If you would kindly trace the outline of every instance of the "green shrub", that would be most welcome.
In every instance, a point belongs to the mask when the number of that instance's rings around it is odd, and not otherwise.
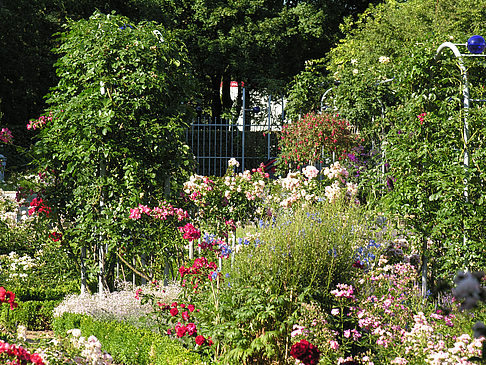
[[[58,301],[63,299],[67,294],[71,294],[77,292],[77,283],[72,283],[66,287],[44,288],[14,287],[10,289],[16,294],[16,298],[21,301]]]
[[[235,364],[255,361],[259,363],[282,363],[286,361],[291,332],[303,303],[316,300],[325,308],[330,309],[330,292],[337,283],[351,283],[358,271],[352,266],[355,254],[354,249],[362,245],[367,237],[364,233],[365,222],[359,207],[337,204],[325,203],[302,209],[295,208],[258,228],[253,229],[238,247],[231,267],[231,260],[224,261],[221,278],[199,284],[197,293],[188,292],[191,301],[198,309],[198,329],[207,334],[220,346],[223,363]]]
[[[60,336],[66,336],[66,332],[70,329],[77,328],[81,330],[83,336],[87,337],[93,335],[101,342],[103,350],[109,353],[113,358],[116,363],[122,363],[128,365],[144,365],[152,364],[156,365],[201,364],[206,364],[198,354],[191,352],[169,338],[146,329],[142,329],[122,323],[113,321],[111,322],[97,321],[88,316],[69,313],[65,313],[60,317],[54,318],[53,325],[54,332]]]
[[[24,325],[31,330],[47,330],[51,328],[54,308],[60,303],[60,300],[49,300],[39,301],[18,301],[18,307],[12,310],[7,306],[5,305],[1,307],[0,316],[0,322],[9,327],[14,327],[18,325]]]

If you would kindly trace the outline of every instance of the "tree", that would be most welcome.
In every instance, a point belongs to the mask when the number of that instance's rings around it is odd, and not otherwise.
[[[60,46],[55,50],[60,57],[56,65],[59,82],[52,90],[47,99],[52,120],[44,126],[34,149],[40,171],[44,172],[49,183],[41,195],[52,208],[58,225],[62,229],[73,255],[78,255],[80,247],[87,247],[93,259],[102,242],[106,245],[108,266],[113,268],[114,256],[120,246],[134,244],[126,224],[129,210],[141,203],[155,205],[164,197],[169,181],[174,183],[185,178],[190,171],[191,160],[187,146],[182,142],[188,101],[192,91],[192,81],[184,45],[167,30],[153,22],[134,23],[128,18],[113,14],[105,15],[97,12],[87,20],[72,21],[67,24],[66,31],[60,35]]]

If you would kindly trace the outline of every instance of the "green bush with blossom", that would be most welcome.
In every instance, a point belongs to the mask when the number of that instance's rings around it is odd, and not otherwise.
[[[28,127],[39,130],[36,143],[33,148],[36,166],[48,183],[42,191],[36,191],[43,204],[37,206],[50,208],[48,217],[43,210],[37,209],[63,236],[62,245],[74,253],[72,260],[79,265],[82,248],[87,250],[88,282],[97,282],[97,261],[103,261],[102,277],[107,287],[113,280],[119,246],[134,232],[127,232],[129,224],[126,219],[129,210],[141,204],[153,207],[163,200],[169,190],[189,174],[192,159],[188,147],[183,142],[183,132],[189,111],[187,104],[192,94],[192,79],[184,45],[167,29],[153,22],[135,23],[123,16],[96,12],[88,19],[68,22],[63,33],[59,34],[59,43],[55,51],[59,58],[56,64],[59,81],[47,97],[48,109],[43,117],[29,123]],[[100,250],[100,242],[107,246],[105,250]]]
[[[265,215],[264,202],[266,195],[269,178],[269,174],[265,172],[263,166],[237,174],[234,169],[240,166],[236,159],[229,159],[227,173],[222,177],[209,177],[197,175],[191,176],[190,180],[185,182],[183,190],[185,198],[191,202],[196,210],[195,220],[200,228],[221,237],[227,237],[229,231],[234,231],[237,225],[240,226],[251,220]]]
[[[482,339],[473,339],[471,335],[472,317],[467,313],[462,312],[451,292],[443,294],[434,301],[422,297],[419,284],[416,280],[420,262],[417,254],[411,254],[411,247],[404,238],[398,238],[385,246],[372,242],[364,249],[360,251],[354,266],[361,271],[354,282],[340,283],[330,292],[334,297],[331,307],[323,307],[317,303],[303,305],[301,309],[302,316],[295,325],[291,335],[295,343],[304,338],[316,345],[321,351],[321,363],[336,363],[357,362],[361,364],[432,364],[457,363],[472,364],[468,359],[482,357]],[[475,312],[475,321],[484,317],[485,311]],[[363,252],[368,260],[363,261]]]
[[[201,248],[203,257],[196,258],[191,266],[180,268],[185,295],[177,302],[190,303],[200,310],[194,315],[197,319],[197,328],[214,342],[211,353],[214,358],[231,364],[254,361],[287,361],[291,347],[290,334],[302,304],[311,298],[325,302],[329,301],[332,285],[350,275],[349,271],[356,273],[357,269],[352,267],[353,246],[360,241],[364,232],[359,227],[359,207],[342,198],[331,205],[327,200],[303,207],[299,205],[281,211],[265,220],[261,220],[244,238],[238,239],[234,248],[234,256],[222,257],[221,266],[205,258],[215,254],[208,245]],[[169,317],[168,302],[165,306],[165,317]]]
[[[361,137],[353,131],[352,127],[349,122],[337,115],[325,114],[309,113],[291,123],[284,125],[280,133],[279,144],[279,166],[282,171],[285,171],[297,169],[311,162],[322,164],[326,159],[334,155],[339,158],[344,157],[354,147],[358,146],[362,141]]]

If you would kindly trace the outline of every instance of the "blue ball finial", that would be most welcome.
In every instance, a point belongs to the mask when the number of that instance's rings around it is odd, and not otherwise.
[[[481,36],[477,35],[473,35],[475,36],[470,37],[467,42],[467,47],[470,53],[476,54],[480,54],[484,51],[486,47],[486,43],[485,39]]]

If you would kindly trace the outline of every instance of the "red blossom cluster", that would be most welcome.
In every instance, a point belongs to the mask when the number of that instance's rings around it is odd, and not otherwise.
[[[183,281],[182,285],[185,286],[187,280],[185,275],[190,275],[190,282],[194,290],[198,290],[197,289],[200,283],[205,281],[209,277],[217,270],[217,266],[215,262],[210,262],[204,257],[200,257],[195,259],[193,264],[191,267],[187,267],[182,266],[179,268],[179,272]]]
[[[422,113],[418,115],[417,116],[418,120],[419,119],[421,125],[423,125],[424,120],[425,122],[425,115],[426,117],[427,113]]]
[[[188,212],[180,208],[174,208],[171,204],[164,201],[158,207],[150,208],[147,206],[141,204],[140,203],[138,207],[130,209],[130,213],[129,218],[137,220],[141,218],[142,214],[145,214],[153,218],[164,220],[166,220],[170,217],[176,217],[178,221],[181,221],[188,218],[189,216]]]
[[[6,291],[4,287],[0,287],[0,304],[7,303],[10,305],[10,309],[12,309],[12,310],[18,306],[18,305],[15,301],[15,295],[14,293],[10,291]]]
[[[293,344],[291,350],[290,355],[296,359],[300,360],[304,365],[315,365],[319,363],[320,353],[319,349],[315,346],[306,340],[301,340],[300,342]]]
[[[279,142],[280,156],[286,165],[293,163],[298,164],[308,163],[308,161],[320,161],[322,164],[322,153],[323,149],[327,153],[335,153],[344,157],[348,151],[359,144],[360,136],[352,132],[349,122],[333,115],[329,115],[310,113],[298,120],[283,126]]]
[[[56,232],[51,232],[49,235],[49,236],[53,242],[57,242],[61,240],[62,238],[62,233]]]
[[[30,207],[28,211],[29,215],[33,215],[35,213],[39,213],[37,214],[43,213],[47,217],[49,217],[51,210],[51,208],[45,205],[43,199],[41,198],[36,198],[38,197],[34,198],[30,204]]]
[[[7,343],[0,340],[0,354],[6,354],[11,357],[15,357],[15,359],[7,363],[11,365],[25,365],[29,363],[36,365],[44,365],[43,360],[39,354],[35,353],[31,354],[26,350],[23,347],[12,344]]]
[[[201,232],[197,229],[190,223],[187,223],[186,225],[182,227],[178,227],[179,231],[183,234],[183,238],[190,241],[193,241],[200,238],[201,236]]]
[[[170,335],[174,333],[179,339],[186,336],[191,337],[195,337],[195,341],[197,345],[201,346],[206,343],[207,345],[211,346],[213,342],[210,337],[206,339],[203,335],[197,335],[197,327],[195,323],[189,322],[191,319],[191,314],[196,310],[194,305],[174,302],[171,304],[162,303],[158,302],[157,304],[161,310],[165,312],[168,311],[171,317],[181,316],[182,322],[178,321],[173,328],[169,328],[166,333]]]

